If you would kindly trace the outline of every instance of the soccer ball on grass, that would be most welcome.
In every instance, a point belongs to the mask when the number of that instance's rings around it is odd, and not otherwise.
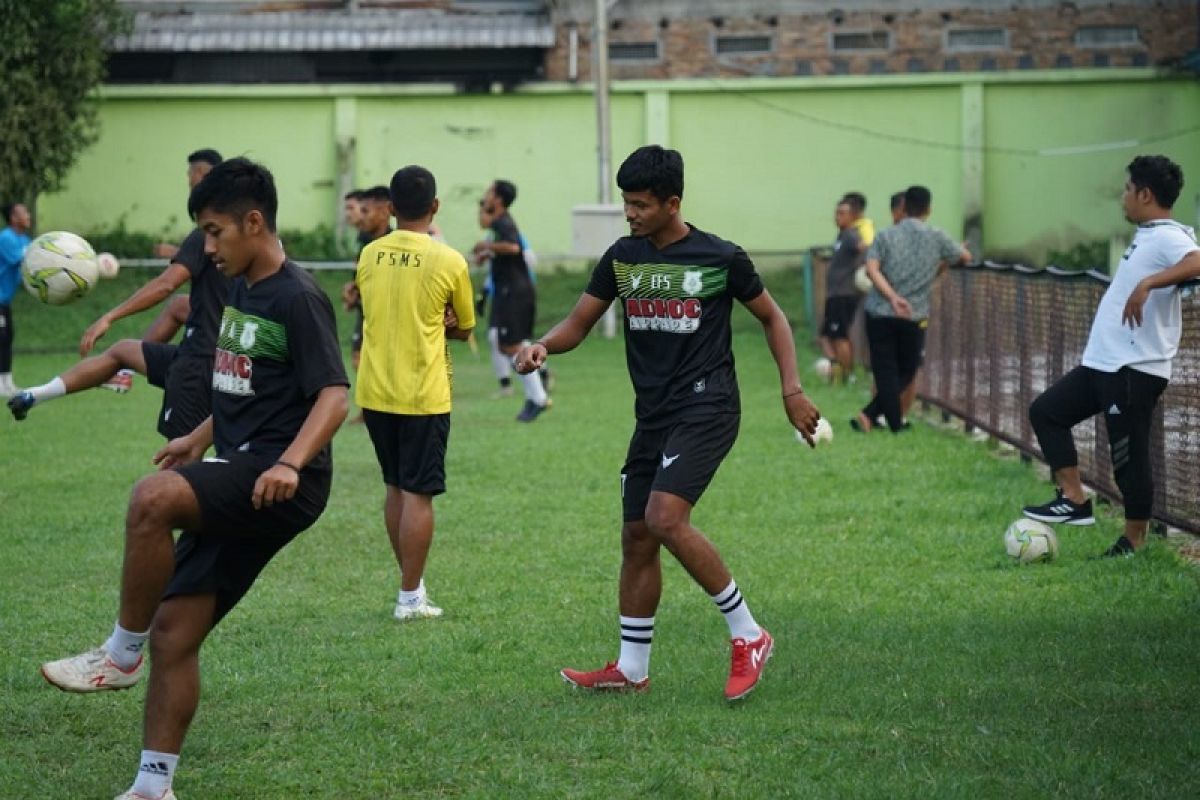
[[[60,231],[53,231],[40,235],[30,243],[26,250],[21,269],[22,278],[26,289],[43,303],[50,305],[63,305],[73,302],[87,294],[99,279],[99,268],[96,255],[90,244],[76,234]]]
[[[1009,556],[1023,564],[1051,561],[1058,555],[1058,543],[1053,531],[1046,523],[1022,517],[1010,524],[1004,535],[1005,549]]]

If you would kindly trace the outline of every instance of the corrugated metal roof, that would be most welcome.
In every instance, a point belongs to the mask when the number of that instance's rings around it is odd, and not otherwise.
[[[273,12],[242,14],[205,13],[201,14],[135,14],[133,33],[115,38],[112,47],[116,52],[226,52],[353,51],[426,49],[552,47],[555,41],[554,29],[546,14],[457,14],[426,10],[366,10],[326,12]]]

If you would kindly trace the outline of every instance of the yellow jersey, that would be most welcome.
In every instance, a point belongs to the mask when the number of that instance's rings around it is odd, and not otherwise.
[[[856,230],[864,246],[864,250],[872,244],[875,237],[875,228],[873,222],[870,218],[863,217],[854,221],[853,226]]]
[[[451,410],[451,367],[443,322],[446,305],[451,306],[458,318],[458,327],[465,330],[475,326],[472,288],[465,259],[460,253],[424,234],[398,229],[366,245],[359,256],[355,280],[361,296],[364,324],[356,393],[357,404],[365,409],[404,415],[427,415],[447,413]]]

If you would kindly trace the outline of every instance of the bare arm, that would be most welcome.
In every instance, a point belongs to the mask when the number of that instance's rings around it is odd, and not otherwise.
[[[256,509],[292,499],[299,484],[299,472],[333,437],[347,416],[348,406],[348,388],[341,385],[331,385],[321,389],[312,408],[294,439],[275,464],[260,475],[255,484],[252,496],[252,504]]]
[[[821,414],[803,391],[797,372],[795,347],[792,331],[785,315],[768,291],[764,290],[761,294],[744,305],[762,324],[768,347],[777,365],[779,373],[782,399],[786,413],[793,427],[800,432],[810,446],[814,445],[812,437]]]
[[[213,440],[213,419],[211,414],[190,433],[169,441],[165,446],[156,453],[152,460],[162,471],[181,465],[199,460],[211,445]]]
[[[164,271],[141,287],[132,295],[123,302],[103,315],[86,330],[81,338],[79,349],[81,357],[87,355],[93,348],[97,340],[103,336],[116,321],[159,304],[190,279],[190,273],[187,268],[177,263],[171,263]]]
[[[563,353],[571,350],[578,346],[611,304],[585,292],[580,297],[570,314],[536,342],[520,350],[514,358],[514,366],[520,374],[527,374],[541,367],[549,354]]]
[[[1143,308],[1150,291],[1175,286],[1190,279],[1200,277],[1200,250],[1193,250],[1173,266],[1148,277],[1139,282],[1128,299],[1122,314],[1122,323],[1134,328],[1140,326],[1143,321]]]
[[[880,259],[876,258],[868,258],[866,262],[867,274],[874,286],[889,303],[898,316],[905,319],[911,319],[912,313],[911,306],[906,299],[896,293],[882,272]]]

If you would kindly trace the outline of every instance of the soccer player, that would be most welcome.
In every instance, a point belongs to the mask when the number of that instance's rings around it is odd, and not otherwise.
[[[388,187],[380,185],[356,193],[359,198],[359,214],[357,219],[359,254],[367,244],[393,231],[390,225],[391,216],[390,196]],[[355,325],[351,340],[351,366],[356,372],[359,366],[363,341],[364,313],[357,286],[353,280],[345,283],[342,290],[343,305],[345,309],[356,313]],[[350,419],[350,423],[359,424],[364,421],[361,412]]]
[[[114,344],[98,356],[84,359],[47,383],[22,391],[7,402],[15,419],[22,420],[35,405],[110,382],[121,369],[131,369],[146,376],[150,383],[165,390],[156,430],[168,440],[186,435],[211,413],[211,376],[219,322],[229,291],[230,279],[217,269],[205,249],[204,233],[197,227],[184,239],[167,268],[119,305],[104,314],[85,331],[79,345],[80,357],[86,357],[115,321],[160,304],[185,283],[190,282],[188,316],[182,341],[178,345],[150,340],[125,339]],[[222,159],[214,150],[201,150],[188,155],[188,188],[194,188]]]
[[[1092,501],[1084,494],[1071,427],[1097,414],[1104,413],[1115,479],[1124,501],[1125,531],[1102,556],[1111,557],[1132,555],[1145,542],[1154,496],[1150,435],[1155,405],[1169,382],[1182,331],[1180,283],[1200,276],[1200,252],[1193,229],[1171,219],[1171,210],[1183,187],[1182,169],[1164,156],[1137,156],[1128,166],[1121,201],[1126,219],[1138,229],[1098,307],[1080,365],[1051,385],[1030,405],[1029,418],[1058,487],[1057,497],[1042,505],[1024,507],[1024,515],[1044,522],[1093,525]]]
[[[855,224],[855,210],[850,199],[851,195],[846,195],[836,204],[834,218],[838,231],[826,279],[826,298],[823,323],[819,343],[825,356],[836,363],[830,373],[830,380],[834,383],[848,379],[853,374],[854,358],[850,332],[858,307],[860,295],[854,283],[855,272],[863,264],[866,248],[869,244]]]
[[[880,233],[868,251],[866,266],[873,285],[865,300],[867,334],[876,394],[850,423],[853,429],[865,433],[871,430],[878,415],[882,413],[892,433],[905,430],[900,395],[914,378],[922,360],[933,282],[952,260],[968,264],[971,254],[942,231],[925,224],[931,212],[931,193],[924,186],[911,186],[905,192],[906,217],[898,224]]]
[[[480,219],[489,219],[490,238],[477,242],[473,251],[477,261],[491,259],[490,274],[492,290],[492,300],[488,329],[496,329],[495,346],[509,359],[532,338],[536,307],[536,293],[525,258],[521,234],[509,210],[518,195],[515,185],[505,180],[496,180],[489,187],[482,201],[484,211]],[[538,373],[522,377],[525,401],[516,419],[521,422],[534,422],[550,405],[542,377]]]
[[[206,250],[234,283],[222,319],[213,374],[213,415],[193,431],[168,443],[154,458],[163,469],[142,479],[133,490],[128,513],[118,621],[105,645],[80,655],[41,666],[46,680],[67,691],[90,692],[134,686],[144,672],[143,646],[150,641],[151,669],[145,701],[143,749],[135,782],[118,800],[173,800],[171,783],[185,734],[200,699],[199,652],[207,635],[241,599],[273,556],[320,516],[328,498],[332,476],[331,439],[347,413],[347,384],[330,301],[309,276],[286,258],[275,231],[277,193],[269,170],[237,157],[218,165],[192,191],[187,208],[204,233]],[[200,460],[211,444],[217,457]],[[175,545],[172,530],[184,531]]]
[[[730,319],[735,298],[760,321],[780,375],[782,402],[790,422],[810,444],[820,413],[803,392],[797,375],[793,336],[786,317],[765,288],[742,248],[685,223],[680,208],[684,186],[684,165],[679,152],[649,145],[635,151],[621,165],[617,177],[631,234],[612,245],[596,266],[587,287],[569,316],[517,355],[515,366],[522,375],[534,372],[549,354],[567,352],[578,345],[617,297],[624,308],[627,365],[635,393],[636,425],[621,474],[623,518],[619,605],[621,641],[618,659],[595,671],[563,670],[560,675],[574,686],[597,690],[646,691],[651,643],[662,584],[660,552],[664,546],[711,597],[728,624],[732,642],[732,664],[724,696],[731,701],[743,698],[755,687],[774,645],[771,635],[756,622],[740,590],[712,543],[690,523],[691,512],[735,441],[740,421],[740,403],[732,353]]]
[[[25,251],[30,242],[29,231],[32,220],[26,206],[18,203],[4,206],[1,211],[6,226],[0,232],[0,397],[11,397],[20,391],[14,384],[12,376],[12,357],[14,333],[11,306],[13,297],[21,281],[21,266]]]
[[[400,621],[440,617],[443,610],[429,602],[423,576],[434,532],[433,497],[445,492],[445,456],[450,427],[451,385],[447,337],[465,340],[474,326],[473,295],[466,262],[461,254],[427,234],[439,207],[434,176],[422,166],[407,166],[395,172],[390,185],[391,205],[397,220],[397,229],[365,246],[360,256],[355,279],[364,307],[366,324],[356,395],[381,468],[385,489],[384,522],[402,577],[394,615]]]

